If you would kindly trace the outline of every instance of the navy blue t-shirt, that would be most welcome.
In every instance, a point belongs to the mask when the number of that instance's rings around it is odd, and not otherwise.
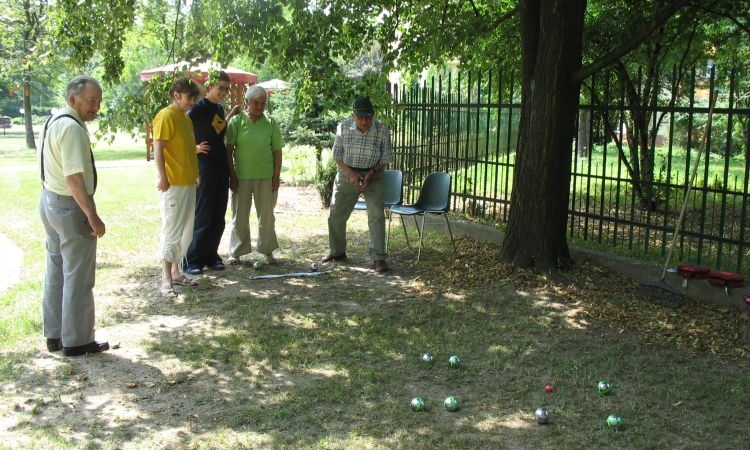
[[[193,123],[196,145],[207,140],[212,150],[207,154],[198,153],[198,157],[199,163],[214,163],[226,166],[227,162],[226,149],[224,141],[224,136],[227,124],[223,106],[212,102],[204,97],[192,106],[188,113]]]

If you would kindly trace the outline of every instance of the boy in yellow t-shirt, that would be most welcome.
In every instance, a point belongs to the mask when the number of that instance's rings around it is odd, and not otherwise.
[[[158,173],[157,186],[159,195],[162,224],[160,235],[160,251],[162,274],[161,295],[168,297],[176,297],[174,285],[193,285],[197,282],[179,271],[179,261],[183,258],[192,239],[196,198],[196,183],[198,175],[197,153],[192,123],[186,113],[191,107],[201,92],[199,85],[187,77],[179,77],[174,81],[170,90],[171,104],[158,112],[152,124],[153,134],[154,157]]]

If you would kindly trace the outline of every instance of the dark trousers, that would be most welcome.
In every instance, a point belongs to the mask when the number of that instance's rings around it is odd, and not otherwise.
[[[227,208],[229,187],[228,170],[225,164],[212,164],[199,161],[200,183],[197,188],[195,218],[193,238],[186,255],[187,267],[197,267],[201,269],[207,266],[211,266],[222,261],[218,253],[218,249],[225,227],[225,217]]]

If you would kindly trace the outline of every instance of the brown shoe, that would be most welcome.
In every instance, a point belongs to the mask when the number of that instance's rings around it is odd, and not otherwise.
[[[325,263],[333,261],[342,261],[347,259],[347,257],[346,253],[344,253],[340,255],[332,255],[330,254],[326,256],[321,259],[321,262]]]
[[[386,260],[378,260],[374,261],[374,270],[378,273],[382,273],[390,271],[390,269],[387,265],[385,261]]]

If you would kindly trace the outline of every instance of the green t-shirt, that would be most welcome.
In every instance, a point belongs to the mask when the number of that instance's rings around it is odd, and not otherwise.
[[[278,124],[273,120],[264,116],[254,122],[243,112],[231,118],[227,127],[225,142],[229,145],[234,145],[235,149],[233,154],[235,171],[238,179],[265,179],[272,178],[274,171],[274,151],[280,151],[284,145]]]

